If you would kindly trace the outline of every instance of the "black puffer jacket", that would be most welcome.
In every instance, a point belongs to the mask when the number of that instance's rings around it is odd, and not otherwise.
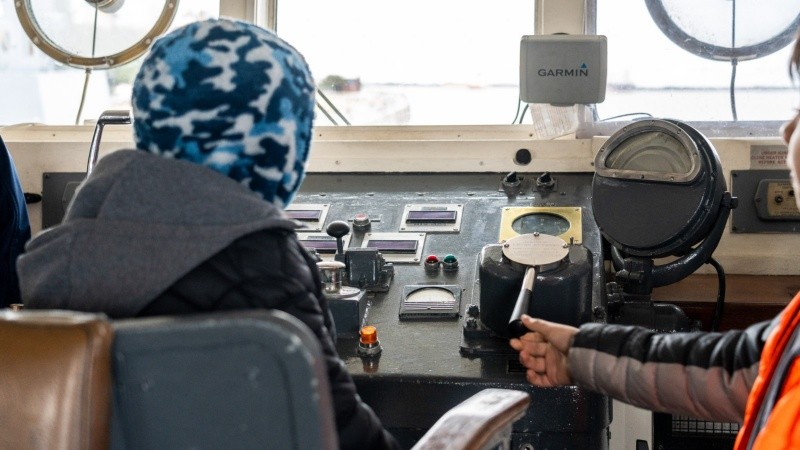
[[[736,330],[723,333],[656,333],[640,327],[616,325],[584,324],[575,336],[568,354],[568,368],[575,384],[610,396],[616,399],[647,409],[691,416],[708,420],[742,422],[748,395],[758,374],[759,362],[764,345],[777,320],[755,324],[744,330]]]
[[[298,242],[293,232],[282,230],[261,230],[238,239],[228,247],[194,269],[159,296],[141,312],[140,316],[187,314],[201,312],[261,308],[282,310],[298,318],[312,330],[322,344],[331,386],[341,449],[395,449],[400,447],[391,435],[385,431],[372,410],[358,398],[353,380],[337,355],[332,338],[332,320],[324,297],[321,292],[319,276],[314,262]]]

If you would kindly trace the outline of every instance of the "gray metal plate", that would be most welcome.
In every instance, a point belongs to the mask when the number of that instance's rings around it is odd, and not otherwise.
[[[416,241],[413,251],[403,252],[393,252],[383,248],[378,248],[386,262],[406,264],[420,264],[426,233],[366,233],[362,242],[362,248],[373,247],[372,241],[382,241],[407,242]]]
[[[409,204],[405,205],[401,221],[400,231],[415,232],[444,233],[456,233],[460,231],[463,212],[463,205],[459,204]],[[442,212],[446,212],[454,214],[454,221],[450,223],[422,222],[409,221],[409,213],[419,213]]]
[[[428,320],[457,319],[460,311],[461,293],[461,287],[457,285],[429,284],[422,285],[406,285],[403,290],[403,294],[399,314],[400,320]]]
[[[306,227],[298,231],[318,232],[322,231],[322,227],[326,220],[330,204],[312,204],[292,203],[285,208],[286,213],[291,217],[293,217],[304,225]],[[297,212],[300,211],[316,211],[319,215],[318,219],[314,220],[307,220],[294,217],[293,212]]]
[[[789,170],[745,170],[743,171],[731,171],[731,177],[732,195],[738,198],[738,207],[732,211],[732,233],[800,233],[800,220],[764,220],[759,217],[759,207],[757,203],[770,201],[757,195],[759,184],[762,180],[789,179]],[[794,201],[793,198],[787,201]]]
[[[86,172],[44,172],[42,183],[43,188],[42,193],[42,229],[51,227],[60,223],[62,219],[78,185],[86,178]]]
[[[317,249],[320,258],[324,261],[333,261],[335,254],[327,251],[319,251],[321,247],[335,246],[336,238],[332,237],[325,233],[307,233],[300,230],[297,233],[298,239],[304,247]],[[343,249],[347,249],[349,246],[351,234],[348,234],[342,237],[343,245]],[[323,243],[325,245],[319,245]]]

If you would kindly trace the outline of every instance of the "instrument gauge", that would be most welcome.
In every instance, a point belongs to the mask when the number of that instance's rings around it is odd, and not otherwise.
[[[529,234],[537,232],[543,234],[555,236],[559,236],[567,232],[570,227],[570,222],[563,217],[554,214],[544,213],[531,213],[519,217],[512,222],[512,229],[519,234]]]

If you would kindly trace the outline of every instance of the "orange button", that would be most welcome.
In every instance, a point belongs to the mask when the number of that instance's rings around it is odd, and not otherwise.
[[[377,335],[377,329],[373,326],[363,326],[360,331],[360,344],[374,344],[378,342]]]

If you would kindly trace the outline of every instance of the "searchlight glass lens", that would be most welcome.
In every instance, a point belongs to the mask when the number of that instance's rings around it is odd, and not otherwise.
[[[689,174],[694,166],[694,159],[691,154],[691,150],[686,148],[679,140],[668,134],[658,131],[642,132],[633,136],[619,144],[608,156],[604,162],[608,169],[658,173]]]

